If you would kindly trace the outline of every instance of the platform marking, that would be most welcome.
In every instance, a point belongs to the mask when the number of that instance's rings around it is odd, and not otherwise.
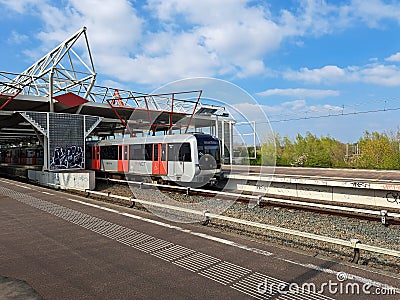
[[[164,260],[170,262],[177,260],[190,255],[196,253],[196,251],[179,245],[173,245],[173,246],[150,254],[152,255],[159,258]]]
[[[0,193],[18,201],[53,215],[97,233],[101,232],[105,227],[113,231],[122,230],[126,236],[115,240],[145,253],[152,253],[154,257],[157,252],[166,250],[181,245],[176,245],[170,242],[139,232],[126,228],[129,232],[125,232],[123,227],[113,226],[114,224],[105,220],[50,202],[0,186]],[[232,288],[231,284],[236,281],[244,278],[253,273],[253,271],[226,261],[223,261],[215,257],[193,250],[193,254],[190,253],[186,256],[173,261],[175,265],[179,266],[227,286]],[[107,235],[100,233],[100,235],[107,237]]]
[[[42,191],[40,192],[47,195],[55,195],[53,194],[48,192]]]
[[[163,240],[159,239],[155,239],[138,245],[131,246],[136,249],[137,249],[146,253],[150,253],[155,252],[174,246],[174,244],[170,242]]]
[[[199,273],[201,275],[210,279],[218,282],[224,285],[227,285],[252,272],[251,270],[225,261],[204,270]]]
[[[134,215],[125,213],[112,209],[93,204],[70,198],[67,198],[67,200],[104,210],[123,215],[128,217],[137,219],[169,228],[174,229],[191,234],[199,236],[227,244],[236,247],[257,253],[264,255],[270,256],[275,254],[260,249],[248,247],[247,246],[238,244],[232,241],[225,240],[204,234],[190,231],[192,230],[183,229],[183,228],[158,221],[141,217]],[[381,288],[385,288],[394,289],[396,293],[400,293],[400,289],[384,284],[380,282],[369,279],[359,276],[347,273],[349,279],[362,283],[367,283],[373,286]],[[305,264],[290,260],[274,256],[274,258],[280,260],[307,268],[316,270],[322,272],[336,275],[342,272],[340,272],[325,268],[320,267],[312,264]],[[46,201],[29,196],[42,203]],[[29,203],[29,199],[24,199],[27,201],[20,201],[30,205]],[[187,267],[181,266],[189,270],[194,271]],[[2,182],[9,183],[8,181],[0,180]],[[10,191],[15,193],[13,190],[5,189]],[[174,264],[179,265],[177,262],[173,262]],[[324,299],[333,299],[328,297]],[[109,235],[104,234],[105,237]],[[80,214],[84,214],[79,212],[78,212]],[[19,201],[19,199],[15,199]]]
[[[286,287],[289,285],[285,282],[277,279],[257,272],[256,272],[238,282],[233,284],[231,287],[256,299],[268,299],[278,294],[277,287]],[[265,293],[259,293],[258,290],[261,290]]]
[[[280,260],[289,263],[301,266],[306,268],[333,275],[337,276],[342,271],[336,271],[331,269],[325,268],[320,267],[312,264],[307,263],[305,264],[294,261],[276,256],[275,254],[261,249],[250,247],[235,242],[220,238],[212,236],[202,233],[196,232],[173,225],[162,222],[155,220],[146,218],[139,216],[121,212],[115,210],[115,213],[150,223],[176,230],[207,239],[249,251],[263,255],[268,256],[274,256],[274,259]],[[386,284],[366,278],[359,276],[347,273],[350,279],[362,283],[366,283],[379,288],[387,288],[388,286]],[[94,204],[81,201],[76,199],[68,198],[68,200],[85,205],[93,207],[104,210],[111,210],[95,204]],[[389,286],[392,290],[392,288],[396,290],[396,293],[400,293],[400,289],[393,287]]]
[[[150,223],[187,233],[221,243],[233,246],[238,248],[257,253],[262,255],[269,256],[274,256],[274,259],[280,260],[289,263],[301,266],[309,269],[313,269],[317,271],[337,276],[341,272],[307,263],[305,264],[298,262],[279,257],[272,253],[261,249],[249,247],[248,246],[239,244],[235,242],[223,239],[205,234],[196,232],[173,225],[151,219],[146,218],[131,214],[125,213],[112,209],[98,205],[86,202],[71,198],[66,198],[67,200],[78,203],[84,205],[111,212]],[[379,288],[387,288],[394,289],[396,293],[400,293],[400,289],[395,287],[389,286],[383,283],[359,276],[347,273],[348,277],[353,280],[362,283],[367,283]],[[0,179],[0,182],[4,182],[8,184],[16,185],[15,183]],[[48,202],[43,200],[34,198],[42,202]],[[108,237],[105,233],[104,235]]]
[[[179,261],[174,261],[173,264],[177,265],[186,269],[193,272],[198,272],[211,266],[220,262],[221,262],[221,260],[212,256],[202,253],[194,251],[196,252],[187,257],[177,260]]]
[[[28,190],[32,190],[32,188],[22,185],[14,183],[12,184],[14,185]]]
[[[138,244],[147,242],[153,240],[157,239],[156,238],[146,234],[135,231],[133,232],[131,232],[130,235],[117,239],[115,240],[117,241],[124,244],[132,247]]]

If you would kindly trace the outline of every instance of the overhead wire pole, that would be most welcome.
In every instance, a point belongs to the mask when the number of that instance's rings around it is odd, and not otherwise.
[[[256,147],[257,142],[256,129],[256,121],[247,121],[243,122],[239,122],[234,124],[238,126],[243,125],[249,125],[253,132],[249,133],[239,133],[239,135],[242,139],[245,136],[253,136],[253,144],[252,146],[254,150],[254,156],[252,157],[247,157],[250,159],[255,159],[257,158]],[[247,148],[247,143],[246,146]],[[233,138],[233,135],[232,136]]]
[[[258,158],[257,157],[256,146],[256,123],[257,122],[253,121],[253,126],[254,132],[253,139],[254,155],[254,159]]]

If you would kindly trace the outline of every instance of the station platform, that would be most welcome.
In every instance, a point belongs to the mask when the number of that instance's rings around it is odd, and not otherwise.
[[[368,284],[368,299],[394,299],[393,293],[400,293],[400,280],[398,276],[341,262],[316,257],[218,231],[195,224],[176,224],[158,218],[146,212],[98,202],[62,192],[0,178],[0,225],[2,229],[0,236],[0,275],[26,281],[43,299],[205,299],[356,299],[364,299],[366,295],[361,288]],[[321,292],[306,293],[296,288],[305,284],[312,284],[320,288],[329,283],[338,285],[348,283],[359,286],[362,292],[354,293],[338,290],[333,294],[326,288]],[[394,289],[390,295],[377,294],[384,288]]]
[[[316,168],[286,167],[268,167],[231,165],[233,166],[224,166],[225,176],[228,180],[227,189],[237,190],[258,193],[273,197],[282,197],[287,199],[304,200],[313,200],[330,203],[334,202],[337,203],[365,206],[373,208],[384,209],[397,212],[400,210],[400,171],[376,170],[338,169]]]

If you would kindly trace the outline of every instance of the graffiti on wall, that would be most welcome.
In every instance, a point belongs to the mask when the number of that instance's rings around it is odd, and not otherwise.
[[[386,194],[386,198],[389,203],[393,203],[400,204],[400,193],[396,192],[389,192]]]
[[[83,148],[79,146],[74,145],[66,148],[60,147],[54,147],[54,154],[50,161],[50,169],[54,170],[63,169],[84,168],[84,153]]]
[[[398,184],[387,184],[383,186],[383,189],[386,190],[400,191],[400,185]]]
[[[400,204],[400,193],[392,192],[390,192],[386,194],[386,198],[387,202],[392,203]]]
[[[353,182],[351,183],[354,188],[362,188],[369,189],[370,187],[370,183],[362,182]]]

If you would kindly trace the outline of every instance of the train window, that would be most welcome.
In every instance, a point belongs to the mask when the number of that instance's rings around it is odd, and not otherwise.
[[[198,135],[196,136],[198,148],[198,154],[199,160],[203,155],[207,154],[213,156],[216,160],[219,165],[221,159],[220,156],[220,148],[218,139],[213,138],[209,136],[203,135]]]
[[[86,146],[86,151],[85,155],[87,160],[92,159],[92,146]],[[37,157],[39,157],[38,155],[40,155],[40,153],[38,150],[36,154],[37,154]]]
[[[191,160],[191,151],[190,144],[188,143],[181,143],[183,144],[177,143],[169,143],[168,145],[168,149],[167,153],[168,157],[168,161],[181,161],[190,162]]]
[[[122,146],[124,147],[124,160],[128,160],[128,146],[126,145]]]
[[[144,145],[135,145],[135,144],[130,146],[130,160],[142,160],[145,158],[144,149],[145,149]]]
[[[158,161],[159,151],[158,151],[159,149],[158,144],[153,144],[153,161]]]
[[[180,146],[179,151],[179,161],[190,162],[191,162],[191,153],[190,144],[188,143],[184,143]]]
[[[121,160],[122,160],[122,146],[120,146],[122,145],[118,146],[118,159]]]
[[[178,161],[178,156],[179,152],[178,151],[179,147],[178,144],[170,143],[168,145],[168,161]]]
[[[26,149],[25,157],[30,158],[35,157],[35,153],[36,149]]]
[[[115,145],[111,146],[102,146],[100,150],[100,154],[102,159],[117,160],[118,158],[118,147],[117,145],[113,146]]]
[[[150,160],[151,162],[152,158],[152,148],[153,144],[146,144],[145,147],[145,160]]]
[[[162,144],[161,147],[161,161],[166,161],[167,153],[167,149],[166,145],[167,146],[166,144]]]

